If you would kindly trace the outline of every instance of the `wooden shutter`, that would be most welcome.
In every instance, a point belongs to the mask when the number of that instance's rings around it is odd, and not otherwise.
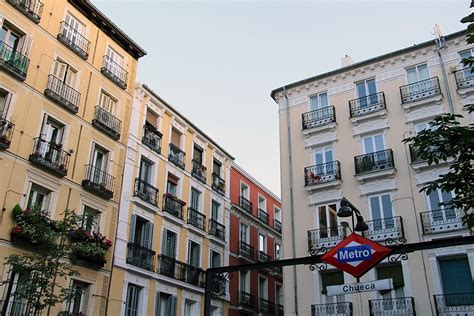
[[[133,243],[135,238],[136,220],[137,216],[134,214],[133,213],[131,217],[130,230],[129,241]]]
[[[172,129],[171,139],[171,143],[178,147],[179,149],[180,145],[180,142],[181,134],[177,131],[174,129]]]
[[[144,241],[143,246],[149,249],[152,249],[153,230],[153,223],[149,222],[147,222],[145,226],[145,237]]]
[[[156,129],[157,129],[157,116],[152,112],[148,109],[147,108],[146,118],[146,122],[147,122],[151,125]]]
[[[21,37],[19,41],[18,49],[23,55],[28,56],[29,53],[31,49],[32,40],[30,36],[26,35],[25,35]]]
[[[65,79],[66,71],[68,65],[58,60],[56,60],[55,62],[54,60],[53,75],[61,80],[63,80]]]

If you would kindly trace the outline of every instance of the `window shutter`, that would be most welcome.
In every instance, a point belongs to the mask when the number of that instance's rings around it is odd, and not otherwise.
[[[31,49],[32,39],[29,35],[23,35],[25,36],[21,37],[19,44],[19,50],[23,55],[28,56],[29,53]]]
[[[133,243],[135,238],[136,219],[137,216],[134,214],[133,213],[131,217],[130,230],[129,241]]]
[[[157,292],[156,295],[155,301],[156,299],[155,308],[155,316],[160,316],[161,311],[161,307],[160,292]]]
[[[88,308],[89,292],[90,286],[88,286],[83,288],[83,294],[82,292],[83,298],[82,310],[83,314],[87,314],[88,310]]]
[[[161,253],[165,255],[166,255],[166,247],[167,233],[167,229],[165,228],[164,230],[163,228],[162,244]]]
[[[169,299],[169,307],[170,305],[169,314],[171,316],[176,316],[176,312],[177,298],[174,296],[170,296]]]
[[[147,223],[146,224],[146,229],[144,246],[149,249],[152,249],[153,230],[153,223],[149,222]]]

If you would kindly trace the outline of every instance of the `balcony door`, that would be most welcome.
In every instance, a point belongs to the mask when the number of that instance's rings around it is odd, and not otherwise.
[[[248,225],[241,223],[240,226],[240,240],[248,244],[249,242],[249,229]]]
[[[77,71],[72,68],[71,66],[64,62],[60,60],[57,60],[54,62],[52,74],[62,83],[63,83],[71,87],[73,87],[75,83],[77,74]],[[58,87],[53,84],[52,89],[54,91],[64,96],[63,94],[66,93],[62,86]],[[60,89],[60,91],[59,91],[55,89]]]
[[[16,52],[19,46],[21,35],[17,32],[11,28],[4,24],[1,28],[0,31],[0,41],[2,41],[12,49],[12,52]]]
[[[65,32],[67,34],[64,34],[66,37],[68,39],[73,43],[78,46],[84,49],[84,41],[85,29],[86,29],[85,25],[78,21],[76,18],[69,14],[67,14],[65,18],[65,22],[67,25]]]
[[[310,110],[313,111],[328,107],[328,97],[326,92],[325,92],[310,97]]]
[[[338,230],[337,211],[336,204],[328,204],[330,205],[318,206],[318,210],[319,238],[321,243],[326,239],[330,239],[333,237],[341,237]]]
[[[177,234],[167,229],[163,229],[162,249],[162,253],[165,257],[161,259],[160,266],[160,273],[172,278],[176,277],[175,276],[175,266],[176,250]]]
[[[211,218],[212,220],[220,222],[221,218],[220,210],[220,206],[221,206],[217,201],[213,200],[212,199],[211,206]]]
[[[470,301],[463,304],[463,305],[474,304],[472,293],[474,293],[474,281],[473,283],[469,262],[467,257],[460,258],[440,259],[439,262],[439,266],[441,275],[443,290],[443,294],[447,295],[446,300],[447,305],[455,305],[452,303],[459,303],[455,296],[450,296],[453,294],[469,293]],[[453,302],[449,304],[451,300]]]
[[[29,313],[33,307],[28,305],[27,300],[19,297],[18,293],[25,290],[30,277],[30,273],[13,271],[10,276],[9,281],[6,288],[6,293],[4,293],[4,301],[2,305],[2,315],[25,315]]]
[[[440,203],[449,203],[452,199],[452,193],[437,189],[429,193],[427,197],[428,206],[430,211],[432,224],[439,223],[447,222],[449,223],[457,220],[461,221],[460,217],[458,213],[455,209],[445,206],[440,205]]]
[[[334,168],[332,164],[329,163],[334,161],[333,154],[333,148],[331,147],[326,147],[319,149],[315,150],[314,155],[315,162],[316,168],[316,175],[320,177],[327,175],[330,175],[334,173]]]
[[[120,55],[120,54],[110,47],[108,47],[107,50],[107,55],[111,60],[117,64],[122,68],[123,68],[124,60],[123,56]],[[110,70],[118,72],[118,68],[117,70],[116,67],[110,67],[112,68],[108,70]],[[119,76],[117,77],[121,77],[120,74],[116,73]]]
[[[108,155],[108,152],[104,149],[95,144],[92,155],[92,163],[91,178],[93,182],[97,184],[103,184],[106,180],[106,175]]]
[[[382,151],[386,150],[385,145],[384,137],[382,134],[370,136],[363,138],[363,148],[364,154],[368,154],[377,153],[377,154],[365,156],[362,159],[361,163],[364,170],[371,170],[375,168],[375,165],[379,165],[382,164],[388,160],[387,153]]]
[[[371,78],[373,79],[368,79],[358,83],[356,83],[356,87],[357,93],[359,100],[360,107],[363,108],[367,107],[378,102],[376,94],[377,92],[375,81],[375,79]],[[370,95],[371,97],[369,98],[366,97]]]
[[[142,158],[140,162],[139,176],[140,182],[139,187],[139,191],[143,193],[146,193],[146,185],[144,184],[150,184],[151,182],[152,163],[151,163],[147,160]]]
[[[321,294],[323,295],[326,304],[333,304],[339,302],[344,302],[344,295],[331,296],[327,296],[327,287],[330,286],[340,285],[344,284],[344,275],[342,271],[335,271],[331,272],[325,272],[320,274],[321,285],[322,289]],[[344,308],[336,306],[337,313],[341,312],[342,315],[345,311],[339,311],[338,308]]]
[[[390,194],[383,194],[369,197],[370,208],[371,212],[371,216],[373,227],[369,226],[369,230],[373,229],[374,232],[378,232],[380,233],[385,232],[396,231],[399,229],[395,224],[393,217],[392,203]]]
[[[153,223],[149,222],[149,221],[142,218],[133,214],[131,218],[131,222],[130,241],[133,243],[145,248],[150,249],[152,248],[153,226]]]
[[[429,71],[426,63],[413,67],[406,69],[407,75],[408,84],[412,84],[408,87],[409,94],[414,95],[420,94],[421,93],[428,88],[421,84],[413,84],[421,81],[426,80],[430,78]]]
[[[39,152],[44,159],[53,163],[59,163],[60,158],[60,154],[56,146],[62,144],[64,125],[58,122],[47,115],[44,116],[43,123],[42,131],[40,137],[42,141],[37,143],[37,147],[35,151]]]
[[[380,295],[383,300],[380,304],[381,304],[380,308],[388,314],[398,314],[400,315],[405,314],[408,309],[407,304],[405,304],[405,300],[400,299],[405,297],[404,286],[404,277],[402,267],[400,263],[396,264],[387,266],[380,266],[376,268],[377,280],[392,279],[394,289],[390,290],[380,291]]]

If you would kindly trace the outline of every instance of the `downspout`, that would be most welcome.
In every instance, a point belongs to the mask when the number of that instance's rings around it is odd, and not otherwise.
[[[438,57],[439,57],[440,67],[442,71],[442,75],[446,92],[448,101],[449,112],[452,114],[455,114],[454,109],[453,102],[448,82],[447,72],[446,72],[444,60],[442,56],[441,51],[442,48],[446,48],[446,45],[445,38],[442,36],[435,39]]]
[[[289,102],[286,91],[285,87],[283,87],[283,90],[286,101],[286,112],[287,116],[286,118],[287,122],[288,148],[289,175],[289,181],[290,205],[291,227],[292,256],[292,258],[296,258],[296,247],[295,236],[294,205],[293,182],[292,154],[291,137],[290,113],[289,106]],[[297,270],[296,266],[293,266],[294,296],[294,311],[295,315],[298,315],[298,293],[297,274]]]

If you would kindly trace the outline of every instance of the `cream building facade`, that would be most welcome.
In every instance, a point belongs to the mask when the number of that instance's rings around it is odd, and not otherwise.
[[[474,87],[470,71],[462,71],[461,59],[471,55],[473,46],[465,43],[465,31],[452,34],[354,64],[348,56],[344,58],[342,68],[281,87],[271,92],[279,107],[282,193],[283,223],[283,257],[289,258],[306,256],[322,247],[334,248],[350,231],[340,224],[347,220],[336,216],[342,197],[346,198],[361,211],[370,229],[363,235],[383,244],[389,239],[415,242],[472,234],[462,224],[460,211],[439,207],[438,202],[448,201],[453,193],[437,191],[429,195],[418,192],[422,186],[448,170],[449,162],[431,166],[417,158],[413,150],[401,140],[429,127],[427,123],[437,115],[450,112],[464,115],[461,124],[473,123],[473,118],[461,108],[466,104],[472,103]],[[398,259],[394,264],[385,260],[361,278],[361,282],[376,279],[393,278],[394,290],[349,295],[327,296],[326,286],[357,282],[354,278],[331,267],[324,271],[310,271],[306,265],[284,270],[285,304],[285,315],[389,315],[393,314],[414,315],[469,315],[473,314],[472,296],[474,292],[474,246],[462,246],[411,253],[407,260]]]

